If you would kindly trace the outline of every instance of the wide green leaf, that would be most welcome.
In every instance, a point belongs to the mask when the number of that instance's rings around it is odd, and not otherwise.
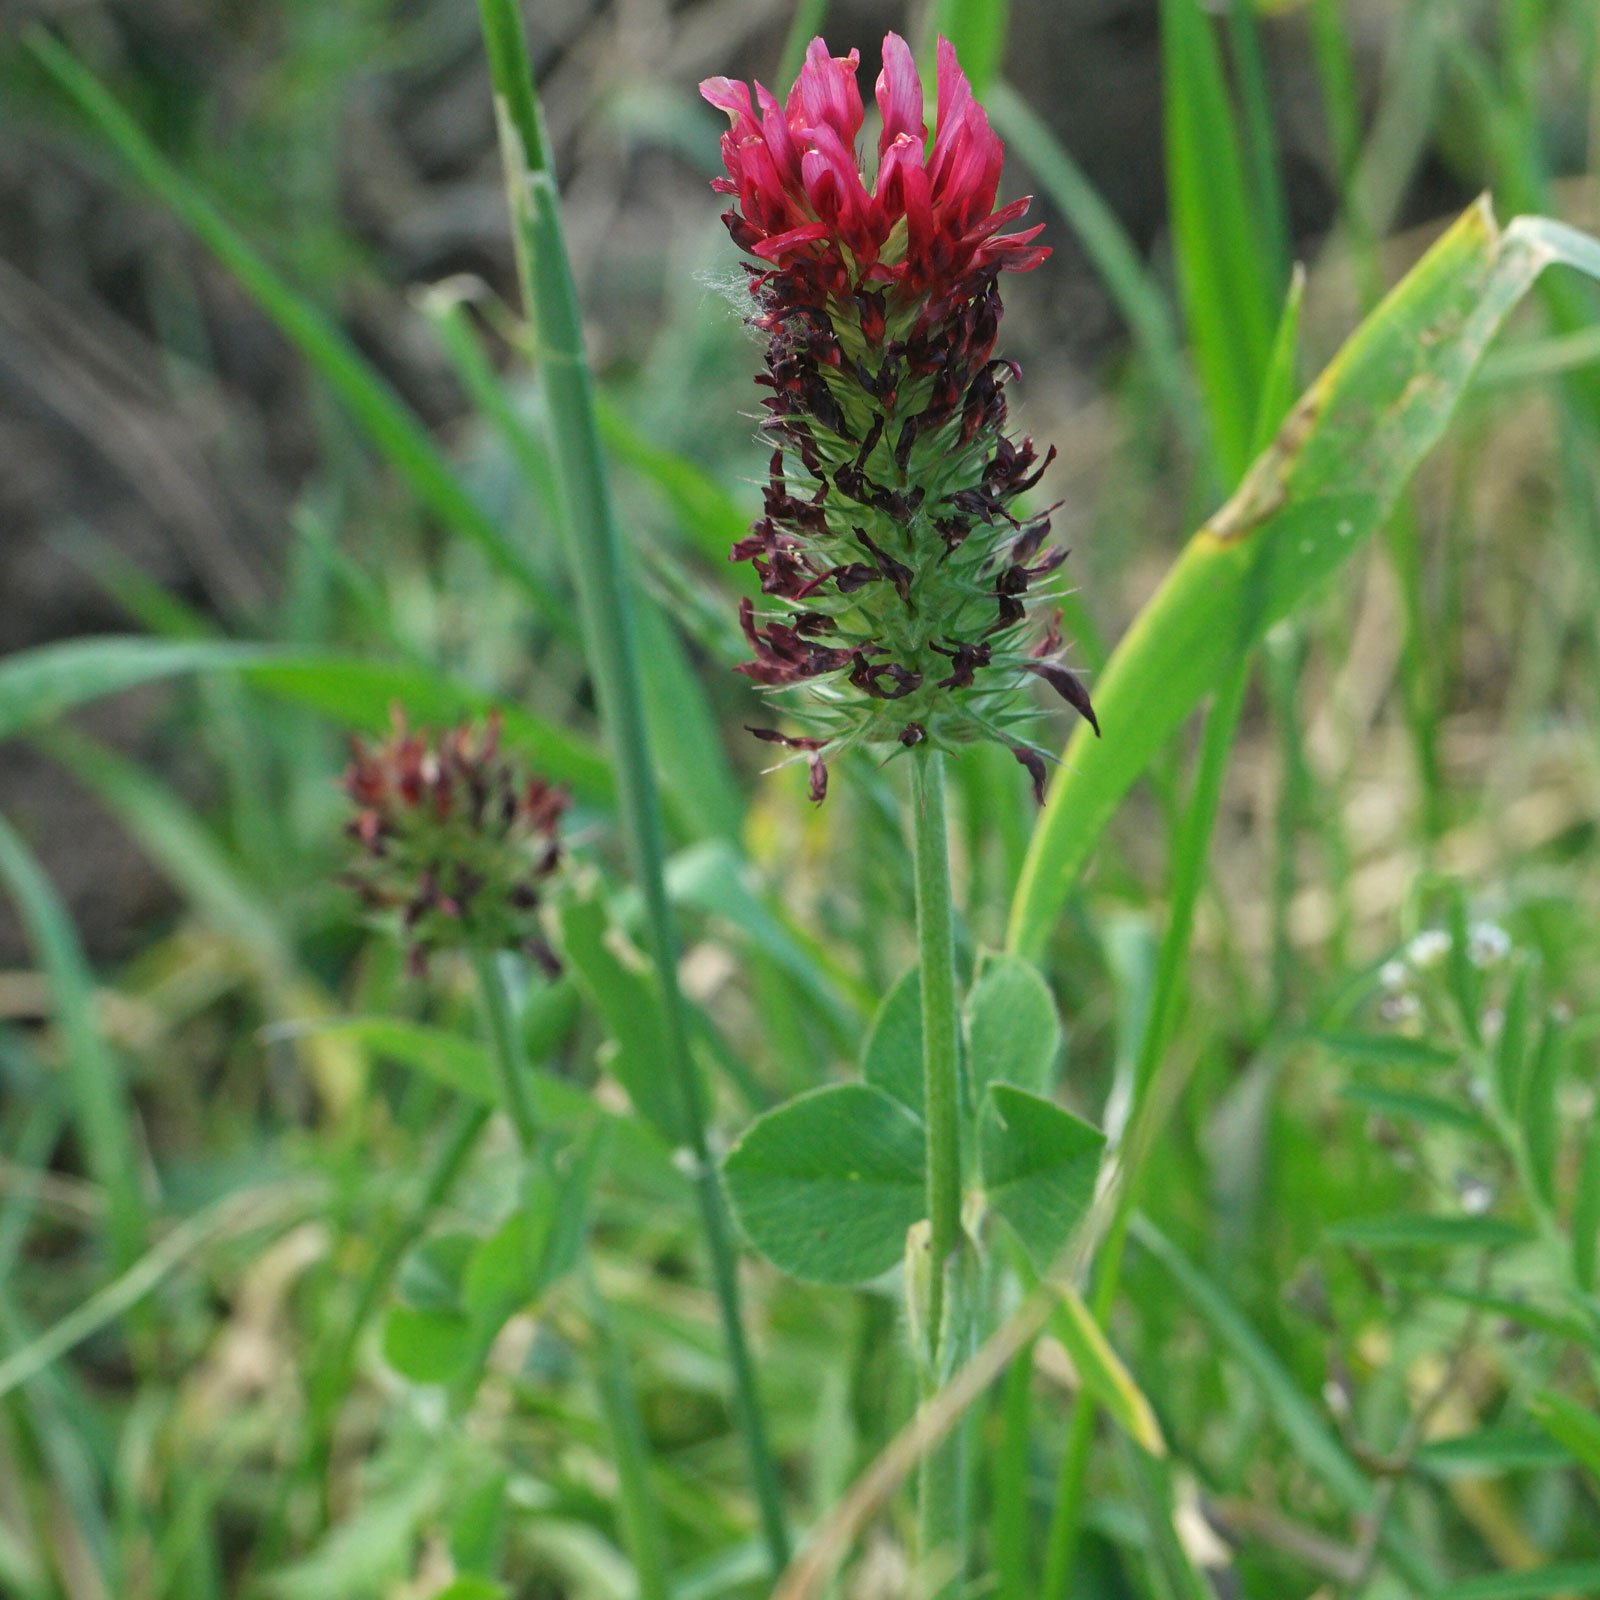
[[[969,1081],[975,1096],[991,1083],[1006,1083],[1041,1094],[1049,1090],[1062,1038],[1058,1012],[1047,984],[1032,964],[1015,956],[1001,954],[984,961],[966,1003],[967,1057]]]
[[[383,1321],[382,1346],[384,1358],[397,1373],[417,1384],[444,1384],[464,1375],[470,1368],[477,1353],[477,1338],[473,1320],[464,1312],[448,1309],[421,1309],[403,1305],[391,1308]]]
[[[982,1177],[989,1205],[1010,1224],[1039,1271],[1048,1271],[1092,1203],[1105,1138],[1097,1129],[1049,1101],[1003,1082],[991,1084],[980,1112],[979,1143]]]
[[[449,1230],[427,1237],[407,1253],[396,1277],[396,1290],[401,1303],[393,1307],[385,1318],[382,1339],[384,1357],[393,1368],[415,1383],[448,1383],[468,1370],[478,1347],[476,1322],[462,1302],[462,1286],[467,1268],[480,1244],[476,1235],[466,1230]]]
[[[1502,231],[1482,203],[1457,222],[1357,331],[1294,409],[1230,501],[1192,539],[1122,641],[1094,689],[1103,739],[1081,728],[1068,747],[1030,848],[1012,905],[1007,944],[1022,954],[1037,957],[1076,878],[1121,799],[1184,719],[1273,624],[1299,607],[1382,524],[1417,466],[1446,428],[1488,344],[1546,266],[1561,260],[1600,275],[1600,245],[1542,219],[1521,218]]]
[[[462,1270],[459,1287],[462,1307],[485,1334],[498,1329],[517,1309],[542,1295],[574,1266],[586,1231],[590,1190],[602,1143],[592,1129],[583,1138],[564,1145],[551,1139],[524,1177],[521,1201],[495,1230],[475,1245]]]
[[[724,1182],[735,1214],[751,1244],[782,1270],[800,1279],[825,1284],[859,1283],[883,1274],[903,1259],[907,1232],[925,1213],[922,1122],[900,1102],[872,1085],[842,1084],[813,1090],[762,1116],[749,1128],[724,1161]]]

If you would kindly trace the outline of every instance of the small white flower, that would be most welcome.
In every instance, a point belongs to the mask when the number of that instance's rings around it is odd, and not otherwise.
[[[1511,940],[1505,930],[1497,924],[1489,921],[1477,921],[1472,924],[1468,932],[1468,952],[1473,965],[1483,968],[1502,962],[1510,952]]]
[[[1392,958],[1381,966],[1378,973],[1379,984],[1386,990],[1393,992],[1403,990],[1408,984],[1410,977],[1410,970],[1404,961]]]
[[[1407,1033],[1414,1032],[1414,1025],[1420,1021],[1422,1014],[1421,1004],[1416,995],[1409,993],[1399,993],[1386,996],[1378,1008],[1381,1019]]]
[[[1447,931],[1438,928],[1425,930],[1412,937],[1406,948],[1406,961],[1417,971],[1430,971],[1441,965],[1451,949],[1451,937]]]
[[[1493,1190],[1480,1178],[1462,1175],[1457,1181],[1458,1195],[1462,1208],[1468,1215],[1481,1216],[1488,1212],[1493,1202]]]

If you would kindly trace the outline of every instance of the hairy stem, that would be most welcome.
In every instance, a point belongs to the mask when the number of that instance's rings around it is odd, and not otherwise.
[[[954,946],[954,920],[948,853],[943,754],[931,751],[914,763],[915,782],[913,790],[917,924],[919,947],[925,1107],[927,1124],[927,1201],[933,1271],[929,1294],[928,1341],[935,1359],[940,1351],[945,1272],[959,1238],[961,1197],[959,1043]]]
[[[957,1339],[957,1308],[947,1304],[947,1284],[961,1281],[952,1263],[961,1245],[961,1172],[959,1046],[953,907],[948,853],[944,756],[930,751],[913,761],[913,814],[927,1140],[926,1172],[930,1262],[925,1321],[926,1351],[919,1353],[928,1393],[936,1391]],[[921,1474],[919,1514],[922,1558],[961,1545],[962,1436],[959,1429],[924,1457]]]
[[[499,1078],[503,1104],[512,1123],[523,1155],[531,1160],[537,1151],[538,1119],[530,1075],[525,1058],[521,1040],[495,952],[474,950],[472,958],[488,1023],[493,1057]]]

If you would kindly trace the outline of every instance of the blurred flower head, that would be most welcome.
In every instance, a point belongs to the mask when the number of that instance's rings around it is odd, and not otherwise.
[[[740,621],[752,655],[738,670],[775,692],[804,687],[796,712],[812,729],[804,737],[753,729],[809,762],[813,799],[825,795],[828,758],[857,744],[945,749],[985,738],[1007,743],[1043,794],[1045,753],[1024,731],[1036,712],[1019,691],[1032,678],[1042,679],[1093,723],[1088,691],[1059,658],[1062,642],[1051,604],[1066,551],[1049,548],[1050,513],[1017,509],[1055,455],[1007,433],[1006,385],[1020,375],[1015,363],[993,357],[1002,313],[999,273],[1033,269],[1048,253],[1032,229],[1008,236],[1000,231],[1027,211],[1026,197],[994,210],[1004,154],[947,41],[939,41],[936,128],[928,141],[919,76],[905,41],[889,33],[875,95],[882,118],[876,174],[870,188],[854,152],[865,117],[856,81],[859,54],[834,58],[817,38],[784,105],[762,86],[708,78],[701,93],[731,119],[722,146],[727,175],[713,186],[735,200],[723,217],[735,242],[748,253],[754,327],[766,338],[764,430],[773,442],[763,514],[731,553],[758,571],[764,604],[743,603]]]
[[[558,826],[568,802],[564,791],[521,767],[500,749],[500,718],[493,712],[479,730],[465,724],[434,737],[427,730],[409,731],[398,707],[388,737],[375,745],[352,739],[352,758],[340,782],[356,809],[346,828],[358,851],[344,878],[371,912],[395,924],[414,971],[424,970],[429,954],[445,948],[520,949],[554,972],[558,964],[540,929],[539,911],[543,889],[561,861]]]

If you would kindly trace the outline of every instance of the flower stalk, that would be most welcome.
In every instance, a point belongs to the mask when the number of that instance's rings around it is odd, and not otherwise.
[[[927,1199],[932,1267],[926,1333],[932,1365],[937,1369],[945,1340],[944,1283],[961,1236],[961,1191],[959,1037],[954,944],[954,915],[948,854],[944,758],[938,751],[926,751],[913,761],[913,815],[917,927],[919,944],[924,1093],[927,1136]]]
[[[539,1122],[532,1082],[523,1047],[521,1032],[515,1020],[496,952],[479,950],[472,953],[473,965],[486,1018],[503,1101],[524,1157],[532,1161],[537,1151]]]
[[[789,1549],[778,1481],[742,1320],[730,1225],[710,1151],[706,1092],[690,1049],[687,1019],[677,975],[678,944],[665,885],[665,849],[660,801],[647,737],[632,597],[610,499],[576,297],[561,221],[558,195],[519,15],[512,0],[480,0],[480,13],[494,89],[523,292],[548,396],[561,515],[558,520],[577,590],[586,654],[615,763],[627,842],[644,905],[649,953],[659,982],[669,1042],[668,1066],[677,1085],[713,1282],[734,1386],[734,1410],[743,1437],[769,1560],[775,1572],[786,1564]]]
[[[962,1223],[960,1036],[954,942],[954,917],[945,798],[945,757],[930,749],[913,756],[913,822],[923,1048],[923,1074],[927,1151],[926,1177],[929,1230],[929,1264],[924,1335],[927,1347],[920,1361],[924,1400],[936,1392],[953,1366],[965,1309],[953,1303],[965,1276],[955,1258],[964,1247]],[[957,1428],[922,1461],[918,1502],[920,1551],[924,1561],[937,1561],[962,1548],[963,1430]]]

